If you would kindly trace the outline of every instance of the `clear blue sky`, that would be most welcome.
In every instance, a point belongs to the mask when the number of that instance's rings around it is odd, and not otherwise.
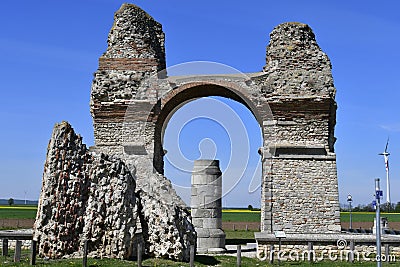
[[[372,198],[374,177],[385,177],[383,159],[377,154],[383,150],[387,137],[390,136],[390,160],[393,202],[400,201],[400,106],[398,102],[400,95],[399,67],[400,57],[400,18],[398,14],[400,3],[396,1],[288,1],[133,1],[161,23],[166,34],[167,66],[197,60],[205,60],[223,63],[244,72],[259,72],[265,63],[265,48],[269,40],[269,34],[277,24],[288,21],[297,21],[309,24],[315,32],[318,43],[331,59],[339,109],[337,114],[336,147],[341,203],[350,192],[356,204],[370,202]],[[40,191],[41,178],[48,140],[54,123],[67,119],[88,145],[93,145],[93,135],[92,122],[89,111],[89,99],[92,75],[97,68],[98,58],[106,49],[106,40],[113,21],[113,14],[120,6],[123,1],[111,0],[28,1],[2,0],[0,4],[0,22],[2,26],[0,45],[2,54],[0,66],[1,70],[0,145],[0,198],[24,198],[25,190],[29,199],[37,199]],[[251,196],[243,194],[243,205],[253,201]],[[243,185],[244,191],[248,185]]]

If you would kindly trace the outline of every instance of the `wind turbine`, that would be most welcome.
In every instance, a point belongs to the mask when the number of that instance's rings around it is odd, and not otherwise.
[[[386,199],[388,207],[388,208],[391,206],[389,206],[391,202],[390,195],[390,190],[389,173],[389,158],[388,158],[390,154],[387,150],[388,148],[389,138],[388,138],[384,152],[379,154],[380,155],[384,156],[384,159],[386,171],[386,186],[387,188]]]

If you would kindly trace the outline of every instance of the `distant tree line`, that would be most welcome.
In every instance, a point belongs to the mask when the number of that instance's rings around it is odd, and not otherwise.
[[[255,208],[251,205],[248,205],[248,210],[255,211],[261,211],[261,209],[259,208]]]
[[[389,205],[385,203],[380,205],[381,211],[381,212],[396,213],[400,213],[400,202],[398,202],[396,203],[398,204],[392,203]],[[375,209],[372,204],[364,205],[360,204],[356,206],[354,206],[352,207],[352,211],[355,212],[375,212]],[[350,210],[348,204],[342,204],[341,207],[341,211],[347,212]]]

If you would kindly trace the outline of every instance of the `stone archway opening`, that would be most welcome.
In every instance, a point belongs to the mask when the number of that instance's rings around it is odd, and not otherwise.
[[[163,146],[165,133],[170,120],[176,112],[187,104],[190,104],[199,101],[203,98],[212,97],[217,100],[216,102],[224,103],[227,106],[231,107],[233,113],[237,114],[232,108],[234,105],[237,110],[240,106],[241,111],[247,111],[247,117],[258,123],[260,131],[262,132],[262,118],[253,102],[247,96],[248,92],[232,83],[227,83],[225,85],[219,81],[213,81],[211,82],[191,82],[183,85],[169,92],[162,97],[158,104],[160,105],[160,109],[157,120],[155,124],[154,139],[154,156],[153,165],[158,172],[164,174],[164,162],[165,150]],[[207,111],[207,107],[204,107],[200,109]]]
[[[174,103],[178,106],[168,114],[161,128],[161,146],[163,150],[164,173],[171,181],[177,193],[191,209],[192,221],[197,233],[197,252],[225,251],[225,234],[223,230],[229,229],[222,223],[223,214],[221,209],[229,207],[239,207],[243,208],[248,206],[261,207],[261,159],[258,151],[263,143],[260,126],[249,108],[235,100],[220,96],[210,96],[198,98],[181,99],[182,103]]]
[[[223,176],[223,207],[246,207],[250,204],[254,207],[260,207],[261,163],[258,150],[262,145],[262,135],[260,126],[254,116],[248,108],[237,101],[224,97],[211,96],[193,99],[185,102],[165,121],[161,138],[164,152],[164,173],[172,182],[177,192],[188,205],[190,201],[190,184],[194,160],[202,159],[219,159]]]

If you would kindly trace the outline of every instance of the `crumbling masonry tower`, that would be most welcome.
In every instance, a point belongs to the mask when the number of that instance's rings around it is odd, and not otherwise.
[[[261,72],[248,74],[246,78],[229,75],[210,77],[205,80],[198,77],[174,78],[162,72],[166,66],[163,27],[141,9],[133,5],[125,4],[115,13],[115,22],[109,34],[107,51],[100,57],[91,92],[91,113],[93,117],[95,138],[94,150],[118,156],[125,161],[138,177],[137,187],[149,190],[157,186],[157,180],[147,180],[149,172],[163,174],[163,149],[162,144],[164,129],[174,111],[189,100],[209,96],[222,96],[238,101],[251,110],[261,127],[264,142],[260,152],[263,164],[261,208],[262,212],[261,231],[268,232],[279,230],[301,233],[324,233],[340,231],[340,221],[334,133],[336,118],[335,88],[333,82],[329,58],[319,47],[309,26],[301,23],[285,23],[278,26],[272,31],[266,54],[266,63]]]

